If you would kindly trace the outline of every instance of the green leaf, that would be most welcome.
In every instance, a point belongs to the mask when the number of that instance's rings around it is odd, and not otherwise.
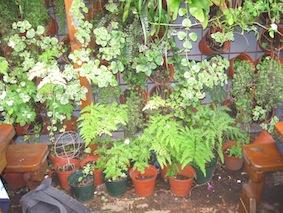
[[[187,34],[187,33],[183,31],[179,31],[177,34],[178,39],[182,41],[186,38]]]
[[[189,32],[189,36],[192,41],[197,41],[197,34],[195,32],[191,32],[190,34]]]
[[[191,19],[185,18],[182,22],[182,26],[186,28],[187,29],[191,27],[192,25],[191,21],[189,20]]]
[[[179,11],[179,16],[183,16],[188,12],[186,8],[180,8]]]
[[[192,44],[190,40],[188,40],[188,39],[184,41],[183,46],[185,48],[190,50],[192,48]]]

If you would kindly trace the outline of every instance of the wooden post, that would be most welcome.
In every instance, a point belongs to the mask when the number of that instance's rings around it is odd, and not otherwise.
[[[73,0],[64,0],[65,5],[66,17],[67,22],[68,34],[70,42],[71,47],[71,51],[73,51],[77,50],[81,48],[81,44],[76,40],[75,36],[76,30],[74,25],[72,16],[70,11]],[[81,108],[83,108],[86,106],[91,104],[94,100],[91,86],[88,80],[84,77],[80,77],[80,81],[81,85],[87,88],[86,100],[82,102]],[[74,65],[75,69],[81,67],[77,64]]]

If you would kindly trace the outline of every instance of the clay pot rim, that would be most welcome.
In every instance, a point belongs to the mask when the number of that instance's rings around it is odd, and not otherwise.
[[[243,52],[241,53],[235,57],[234,56],[231,60],[230,58],[230,65],[228,69],[228,74],[230,78],[233,78],[234,74],[234,65],[236,60],[246,61],[252,65],[255,70],[256,67],[255,62],[249,54],[245,52]]]
[[[105,183],[114,183],[118,182],[123,181],[128,178],[126,177],[128,176],[124,177],[120,177],[119,179],[113,180],[108,179],[104,178]]]
[[[231,155],[227,154],[227,150],[233,146],[237,144],[237,142],[233,140],[227,140],[222,146],[222,148],[224,156],[230,159],[236,159],[234,160],[243,159],[243,156],[241,157],[229,156]]]
[[[231,41],[225,41],[222,46],[222,49],[220,50],[216,50],[212,48],[208,45],[207,46],[213,51],[219,53],[225,53],[231,46]],[[212,31],[215,29],[215,30],[215,32],[218,32],[220,31],[221,33],[222,29],[216,29],[215,28],[211,27],[210,27],[207,32],[206,32],[204,36],[205,38],[206,43],[208,43],[207,40],[208,35],[214,33],[214,32],[210,32]]]
[[[146,178],[148,179],[138,179],[135,177],[139,174],[143,174],[145,173],[141,173],[133,168],[130,169],[129,174],[132,180],[134,180],[136,182],[143,183],[147,182],[151,182],[157,178],[158,172],[156,168],[154,166],[150,165],[145,169],[150,169],[150,170],[155,172],[155,174],[151,177]]]

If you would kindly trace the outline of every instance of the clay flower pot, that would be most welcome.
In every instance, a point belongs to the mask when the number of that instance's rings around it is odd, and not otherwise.
[[[259,134],[255,139],[253,142],[255,144],[268,144],[273,143],[275,142],[271,134],[269,134],[266,130],[262,130]]]
[[[240,53],[239,55],[231,59],[230,60],[230,65],[228,69],[228,74],[232,79],[235,71],[234,70],[234,64],[236,60],[246,61],[253,65],[255,67],[254,61],[253,60],[249,54],[245,53]]]
[[[95,186],[99,186],[99,185],[103,184],[103,174],[102,170],[98,169],[94,169],[93,172],[93,177],[95,185]],[[88,155],[87,157],[80,161],[80,166],[82,167],[89,163],[94,162],[96,162],[97,161],[99,157],[97,156],[92,155]]]
[[[30,129],[33,127],[31,125],[27,124],[23,126],[18,125],[20,124],[15,124],[14,126],[16,133],[17,137],[18,136],[28,135],[30,133]]]
[[[76,159],[69,159],[68,162],[63,162],[58,163],[56,169],[59,181],[61,186],[64,190],[68,191],[70,190],[70,186],[68,182],[68,177],[77,170],[80,166],[80,164],[78,160]],[[63,168],[68,165],[69,165],[68,168]]]
[[[243,157],[240,158],[232,156],[229,156],[227,152],[229,148],[230,148],[237,143],[234,141],[229,141],[224,144],[223,145],[224,160],[225,167],[230,170],[235,171],[240,170],[243,165],[244,160]]]
[[[272,54],[276,52],[279,53],[282,49],[283,51],[283,38],[279,33],[275,33],[274,38],[271,38],[269,35],[269,34],[268,30],[264,29],[260,34],[258,42],[261,49],[263,50],[268,54]],[[278,27],[278,31],[282,34],[283,34],[283,29],[282,27]]]
[[[75,131],[76,129],[77,119],[79,119],[75,116],[72,116],[70,120],[64,120],[63,125],[66,126],[65,132],[66,131]]]
[[[192,184],[193,184],[193,180],[196,174],[196,173],[193,167],[189,166],[187,166],[185,167],[179,171],[177,175],[173,177],[169,177],[169,182],[171,191],[175,196],[182,197],[186,197],[189,193],[190,195]]]
[[[220,30],[210,29],[209,30],[202,38],[199,43],[199,49],[202,54],[210,56],[213,55],[221,53],[226,52],[228,51],[231,45],[231,42],[229,41],[224,42],[224,43],[221,47],[217,47],[217,48],[212,46],[213,43],[217,43],[210,37],[211,34],[216,32]]]
[[[131,178],[137,194],[142,197],[146,197],[152,195],[152,194],[154,190],[157,174],[158,173],[156,168],[154,166],[150,165],[145,169],[144,173],[141,173],[134,169],[130,169],[130,173],[129,173]]]
[[[256,65],[260,63],[261,61],[262,60],[266,57],[270,57],[275,60],[279,63],[283,64],[283,61],[276,55],[272,53],[265,53],[265,54],[256,59],[255,64]]]

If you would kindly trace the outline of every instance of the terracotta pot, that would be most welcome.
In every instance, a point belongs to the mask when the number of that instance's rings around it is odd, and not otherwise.
[[[276,33],[275,34],[275,38],[271,38],[269,35],[268,30],[264,29],[260,34],[258,42],[261,49],[265,51],[265,52],[269,54],[278,53],[282,50],[283,50],[283,38],[280,34]],[[275,47],[273,43],[275,40],[276,38],[279,43],[276,47]],[[283,34],[283,29],[282,27],[278,27],[278,31],[282,34]],[[266,45],[263,44],[265,43]]]
[[[182,197],[186,197],[189,193],[190,195],[192,184],[193,184],[193,180],[196,174],[196,173],[193,167],[189,166],[186,166],[178,172],[177,176],[171,177],[169,177],[169,182],[171,191],[175,196]],[[185,178],[183,179],[179,179],[178,176],[181,176]]]
[[[20,124],[15,124],[14,126],[16,133],[17,136],[21,136],[28,135],[32,126],[28,124],[23,126],[18,125]]]
[[[251,63],[254,68],[255,66],[254,62],[253,60],[250,55],[249,55],[246,53],[240,53],[239,55],[231,59],[230,60],[230,65],[228,69],[228,74],[232,79],[235,71],[234,70],[234,64],[236,60],[246,61],[250,63],[250,65]]]
[[[162,67],[160,69],[153,73],[154,74],[150,76],[150,80],[156,83],[157,84],[164,84],[172,82],[174,80],[175,70],[175,69],[173,64],[168,64],[166,59],[167,58],[163,57],[163,62],[164,60]],[[169,76],[164,76],[165,74]],[[169,73],[166,73],[167,72]]]
[[[66,126],[65,132],[66,131],[75,131],[77,128],[77,119],[79,119],[75,116],[72,116],[70,120],[64,120],[63,125]]]
[[[72,159],[74,158],[64,157],[58,156],[50,154],[49,156],[49,160],[50,159],[52,163],[54,168],[57,168],[59,164],[60,165],[66,163],[67,163]]]
[[[152,194],[154,190],[157,174],[158,173],[156,168],[154,166],[150,165],[145,169],[144,173],[141,173],[134,169],[130,169],[130,176],[131,178],[137,194],[140,196],[145,197],[152,195]]]
[[[80,165],[79,160],[73,159],[69,159],[68,163],[64,162],[62,162],[58,163],[56,169],[59,181],[62,188],[67,191],[70,191],[70,185],[68,183],[68,177],[78,169],[79,169]],[[67,171],[63,171],[59,169],[68,164],[69,164],[73,165],[74,168],[71,169]]]
[[[255,139],[253,142],[255,144],[268,144],[273,143],[275,142],[271,134],[269,134],[266,130],[262,130],[259,134]]]
[[[211,30],[209,30],[202,38],[200,42],[199,43],[199,49],[202,54],[210,56],[213,55],[221,53],[226,52],[228,51],[231,45],[231,43],[230,41],[224,42],[224,43],[221,49],[217,50],[216,50],[209,46],[208,38]],[[214,30],[213,30],[211,31],[216,31]]]
[[[262,60],[266,57],[270,57],[278,62],[278,63],[283,64],[283,62],[277,55],[270,53],[265,53],[265,54],[256,59],[255,63],[256,65],[260,63],[261,61]]]
[[[103,182],[103,174],[102,170],[98,169],[94,169],[93,171],[93,175],[94,181],[95,186],[99,186],[99,185],[103,184],[104,180]],[[97,161],[99,157],[97,156],[92,155],[88,155],[87,157],[80,161],[80,166],[82,167],[86,165],[86,164],[91,162],[95,162]]]
[[[50,36],[55,36],[57,34],[58,30],[58,24],[54,18],[52,17],[51,16],[48,24],[47,27],[47,35]]]
[[[239,158],[233,156],[229,156],[227,153],[227,150],[237,143],[234,141],[229,141],[224,144],[223,145],[224,160],[225,167],[230,170],[235,171],[236,171],[242,168],[244,160],[243,157]]]

